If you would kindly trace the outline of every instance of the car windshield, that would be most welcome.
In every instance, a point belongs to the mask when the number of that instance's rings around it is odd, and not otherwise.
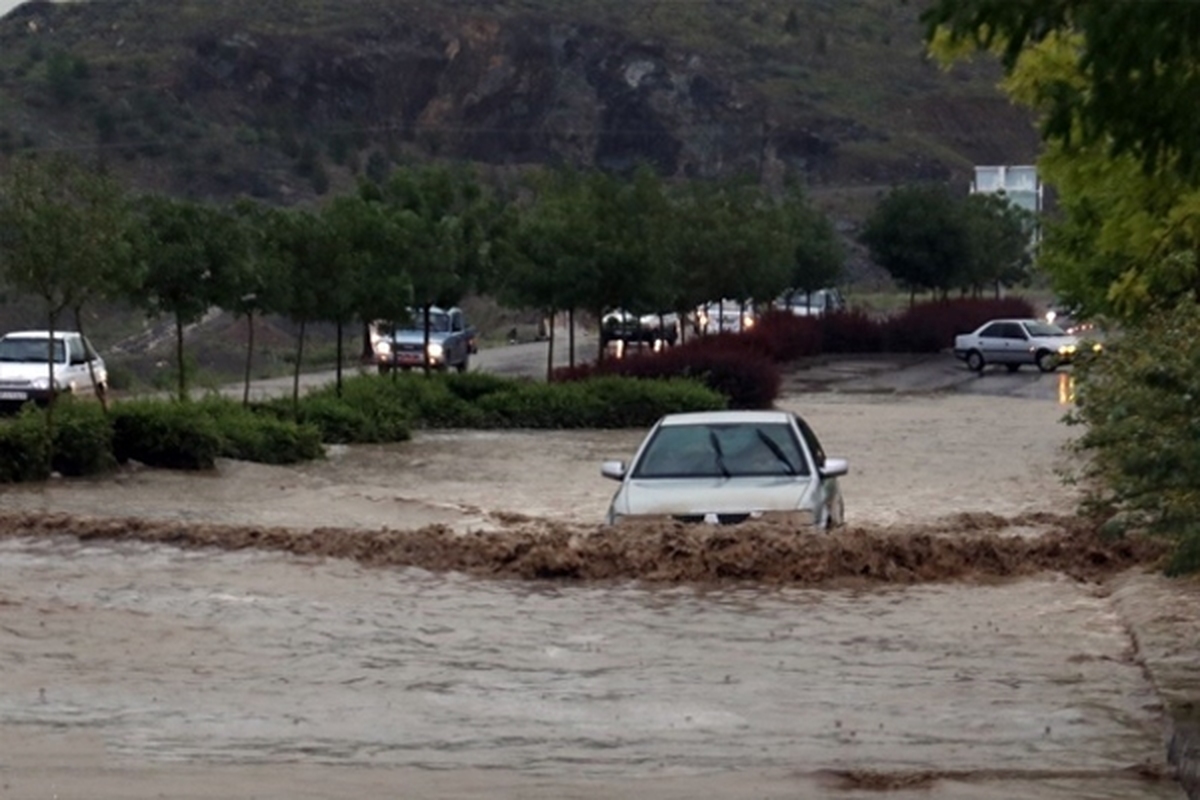
[[[785,423],[727,423],[721,424],[670,425],[660,427],[646,447],[633,472],[633,478],[750,477],[755,476],[805,476],[809,474],[808,465],[791,427]]]
[[[375,323],[375,329],[380,337],[387,338],[393,335],[393,328],[398,331],[424,330],[424,315],[419,309],[412,313],[409,321],[397,323],[394,327],[390,322],[382,321]],[[432,311],[430,315],[430,331],[435,332],[446,332],[450,330],[450,321],[449,316],[446,312],[438,311]]]
[[[47,361],[48,350],[46,338],[14,338],[6,337],[0,340],[0,362],[34,363]],[[60,362],[65,360],[65,350],[63,340],[56,339],[54,343],[54,361]]]
[[[1056,325],[1042,322],[1025,322],[1024,326],[1031,337],[1059,337],[1068,335],[1063,329]]]

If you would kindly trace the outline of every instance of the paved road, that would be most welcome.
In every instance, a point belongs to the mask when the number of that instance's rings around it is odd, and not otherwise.
[[[1046,375],[1029,366],[1012,375],[1003,369],[990,368],[979,374],[969,371],[962,363],[948,354],[916,355],[887,354],[858,356],[835,356],[816,359],[790,376],[785,388],[791,391],[835,391],[852,393],[911,394],[954,392],[1069,402],[1074,391],[1069,367]],[[471,370],[538,379],[545,377],[548,343],[543,341],[487,348],[472,357]],[[256,399],[290,394],[292,387],[290,376],[251,382],[251,396]],[[577,336],[576,357],[580,364],[594,359],[597,345],[594,334]],[[301,391],[333,383],[336,374],[329,370],[302,374]],[[555,367],[567,366],[569,360],[565,334],[560,334],[555,343]],[[231,396],[241,397],[241,383],[228,385],[223,392]],[[360,368],[350,368],[346,374],[355,375]]]

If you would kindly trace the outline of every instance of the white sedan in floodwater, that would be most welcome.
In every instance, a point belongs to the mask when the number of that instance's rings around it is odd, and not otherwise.
[[[610,506],[605,523],[612,524],[631,518],[672,518],[680,521],[733,524],[764,517],[788,518],[826,529],[844,524],[844,508],[838,478],[849,471],[846,459],[827,458],[815,434],[804,420],[791,412],[773,411],[722,411],[674,414],[663,417],[646,436],[631,462],[609,461],[602,465],[602,475],[621,482]]]

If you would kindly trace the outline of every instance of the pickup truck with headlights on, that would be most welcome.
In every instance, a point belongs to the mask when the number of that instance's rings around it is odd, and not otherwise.
[[[381,375],[394,369],[408,371],[425,365],[425,338],[424,313],[421,308],[410,309],[409,321],[395,324],[377,320],[369,326],[372,359]],[[465,373],[469,367],[470,356],[477,352],[477,334],[474,328],[468,325],[461,309],[431,307],[429,321],[428,360],[431,368],[442,372],[451,368]]]

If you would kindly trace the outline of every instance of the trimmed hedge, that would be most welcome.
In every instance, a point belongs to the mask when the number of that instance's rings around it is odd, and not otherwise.
[[[114,454],[119,463],[135,460],[149,466],[192,470],[211,469],[222,450],[223,441],[216,421],[196,404],[154,400],[135,400],[115,404],[110,411],[114,435]]]
[[[68,397],[56,404],[53,417],[53,446],[52,469],[64,476],[80,476],[101,473],[112,469],[116,464],[114,453],[114,433],[111,421],[98,404],[85,401],[78,401]],[[28,406],[21,415],[35,419],[36,423],[45,427],[44,415]]]
[[[0,483],[12,483],[46,480],[50,475],[50,442],[46,434],[45,421],[35,413],[23,412],[17,416],[0,422]]]
[[[235,402],[219,398],[208,398],[195,406],[215,422],[221,439],[220,455],[223,457],[272,464],[287,464],[319,458],[324,455],[320,431],[314,426],[301,424],[267,415],[257,414]]]

